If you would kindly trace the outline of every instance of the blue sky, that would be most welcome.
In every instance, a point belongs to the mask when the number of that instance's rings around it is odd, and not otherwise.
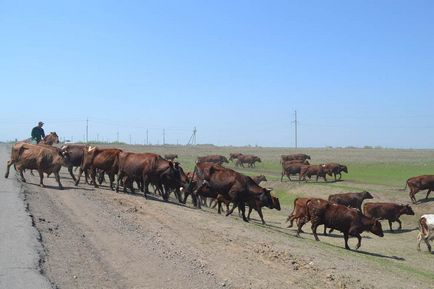
[[[3,104],[0,109],[0,140],[23,139],[29,137],[31,128],[40,120],[45,121],[45,131],[55,131],[65,139],[83,140],[86,121],[89,117],[89,138],[113,141],[119,136],[123,142],[144,143],[148,129],[150,143],[161,143],[164,128],[167,143],[186,143],[196,125],[198,142],[227,145],[294,146],[294,110],[298,112],[298,144],[305,147],[342,146],[371,146],[425,148],[434,148],[434,121],[432,110],[434,106],[434,1],[4,1],[0,1],[0,96]]]

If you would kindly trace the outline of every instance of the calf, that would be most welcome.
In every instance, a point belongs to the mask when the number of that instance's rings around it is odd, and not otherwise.
[[[230,153],[229,161],[234,161],[232,160],[238,159],[239,156],[244,155],[241,153]]]
[[[419,233],[417,239],[417,248],[419,252],[420,250],[420,244],[423,239],[426,244],[430,253],[431,251],[431,246],[429,242],[433,240],[434,240],[434,214],[425,214],[420,217],[419,222]]]
[[[297,232],[297,236],[299,236],[299,233],[302,232],[302,226],[309,221],[309,217],[308,217],[306,204],[308,200],[312,199],[310,198],[296,198],[294,201],[294,207],[292,211],[288,216],[286,222],[290,222],[288,228],[292,228],[294,220],[297,222],[297,226],[298,228]]]
[[[360,234],[364,231],[369,231],[378,236],[382,237],[384,236],[381,225],[379,221],[365,216],[358,210],[341,205],[331,203],[326,201],[324,202],[319,202],[316,200],[310,200],[305,204],[312,223],[312,231],[316,241],[319,241],[316,231],[319,225],[323,224],[327,227],[341,231],[344,235],[345,244],[345,248],[349,250],[348,241],[349,236],[354,236],[358,238],[358,242],[356,248],[357,250],[361,245],[361,238]]]
[[[334,203],[338,204],[357,209],[362,212],[361,206],[364,200],[367,199],[372,199],[373,197],[369,192],[365,191],[358,193],[344,193],[331,195],[328,197],[328,201]]]
[[[328,171],[327,171],[323,165],[308,165],[310,166],[305,166],[301,169],[299,179],[302,180],[306,180],[306,176],[310,179],[313,174],[314,176],[315,174],[316,178],[317,183],[320,176],[321,177],[325,180],[323,181],[327,181],[326,176],[327,174],[331,176],[333,175]]]
[[[408,179],[406,183],[405,190],[407,187],[407,185],[410,189],[410,198],[414,204],[417,202],[415,196],[416,193],[422,190],[428,190],[426,195],[426,199],[428,199],[428,197],[431,191],[434,190],[434,175],[424,175],[420,176],[414,177]]]
[[[347,166],[336,163],[326,163],[328,164],[323,164],[323,166],[327,172],[328,172],[334,175],[334,181],[341,180],[342,176],[341,173],[343,172],[348,173],[348,169]],[[339,175],[339,177],[337,180],[337,175]]]
[[[402,205],[391,203],[366,203],[363,207],[363,211],[365,216],[369,217],[382,220],[387,219],[389,223],[390,231],[393,232],[392,226],[392,222],[398,222],[399,226],[398,230],[402,230],[402,225],[400,219],[399,221],[400,216],[404,214],[409,215],[414,215],[414,211],[412,209],[409,205]]]
[[[267,205],[264,201],[260,200],[256,200],[252,201],[252,200],[247,203],[249,207],[249,211],[247,217],[249,221],[250,219],[250,215],[253,209],[255,209],[258,213],[261,219],[263,225],[265,225],[266,224],[263,218],[261,208]],[[271,197],[273,205],[273,209],[275,209],[279,211],[281,210],[279,199],[278,197],[272,196]]]

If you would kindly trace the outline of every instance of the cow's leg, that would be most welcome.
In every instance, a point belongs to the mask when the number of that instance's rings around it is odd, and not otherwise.
[[[73,167],[72,166],[68,166],[68,171],[70,174],[74,182],[76,181],[76,179],[73,173]]]
[[[245,213],[245,203],[242,201],[238,201],[238,207],[242,214],[243,221],[248,222],[250,221],[246,218]]]
[[[393,233],[392,225],[392,221],[390,220],[388,220],[389,225],[391,233],[392,231]]]
[[[355,236],[357,237],[358,241],[356,248],[355,247],[356,250],[360,248],[361,244],[361,242],[362,238],[360,234],[356,234]]]
[[[283,182],[283,179],[284,173],[282,170],[281,177],[281,182]],[[8,168],[8,170],[7,173],[9,170]],[[6,175],[5,177],[7,177]]]
[[[401,231],[402,229],[402,224],[400,220],[399,219],[399,218],[395,221],[398,222],[399,225],[398,230]]]
[[[411,188],[410,195],[411,201],[412,199],[413,204],[416,204],[417,202],[415,196],[415,194],[420,190],[416,188]]]
[[[428,242],[430,242],[428,237],[426,237],[422,239],[425,241],[425,242],[428,248],[428,250],[430,253],[432,249],[430,243]]]
[[[95,188],[98,188],[99,187],[96,181],[96,168],[93,168],[91,171],[91,178]]]
[[[75,186],[79,186],[78,185],[80,181],[80,179],[84,170],[81,166],[79,172],[79,173],[77,178],[75,182]],[[87,176],[86,176],[87,174],[87,170],[85,174],[86,178],[86,182],[87,180]]]
[[[349,237],[347,232],[344,232],[345,249],[350,250],[351,250],[349,246],[348,245],[348,239]]]
[[[303,232],[302,227],[309,221],[307,217],[303,217],[297,220],[297,231],[296,236],[299,237],[301,232]]]
[[[62,183],[61,185],[59,171],[56,172],[56,170],[54,173],[56,181],[57,181],[59,188],[60,189],[62,190],[63,188]],[[72,172],[72,167],[71,170]]]
[[[334,178],[335,183],[337,180],[336,175],[338,174],[334,173],[333,172]]]
[[[43,177],[43,171],[40,169],[38,169],[38,171],[40,179],[40,185],[41,187],[45,187],[43,183],[43,179],[44,175]]]
[[[9,174],[10,166],[15,163],[11,160],[10,159],[7,163],[7,167],[5,175],[5,178],[8,178]]]
[[[258,206],[256,209],[261,219],[263,225],[264,225],[266,224],[264,220],[261,207]]]
[[[249,209],[247,217],[250,221],[250,215],[253,209],[252,206],[249,205]]]
[[[21,180],[22,182],[26,182],[26,178],[25,180],[23,173],[24,169],[23,170],[20,166],[18,169],[18,170],[20,174]]]
[[[311,228],[316,241],[320,241],[317,235],[316,229],[317,231],[318,224],[317,224],[314,222],[312,222]]]
[[[431,191],[431,189],[429,189],[426,195],[426,199],[428,199],[428,197]]]
[[[119,192],[119,187],[120,179],[123,178],[124,174],[123,171],[119,171],[121,172],[118,172],[116,183],[116,192]],[[124,186],[124,190],[125,192],[125,188]]]
[[[420,244],[422,240],[423,237],[421,232],[420,231],[417,237],[417,250],[420,251]]]
[[[332,228],[331,227],[328,233],[329,234],[330,234],[335,230]]]
[[[113,192],[114,190],[114,186],[115,174],[114,172],[110,172],[109,175],[110,184],[110,188]],[[131,185],[133,184],[133,180],[131,180]]]

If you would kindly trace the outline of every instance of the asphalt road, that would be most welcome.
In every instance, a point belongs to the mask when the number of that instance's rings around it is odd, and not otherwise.
[[[7,159],[10,155],[9,150],[9,146],[4,145],[0,145],[0,172],[1,176],[0,181],[0,288],[15,289],[30,288],[39,289],[52,288],[46,277],[40,273],[39,261],[42,250],[41,244],[38,240],[39,234],[36,229],[32,226],[32,220],[25,208],[24,199],[24,195],[21,191],[21,184],[16,180],[15,171],[12,169],[8,180],[3,177],[5,173]]]

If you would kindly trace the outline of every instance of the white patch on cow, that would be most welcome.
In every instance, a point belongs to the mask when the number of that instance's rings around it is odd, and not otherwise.
[[[89,146],[88,151],[89,152],[93,151],[93,149],[94,151],[96,147]]]

